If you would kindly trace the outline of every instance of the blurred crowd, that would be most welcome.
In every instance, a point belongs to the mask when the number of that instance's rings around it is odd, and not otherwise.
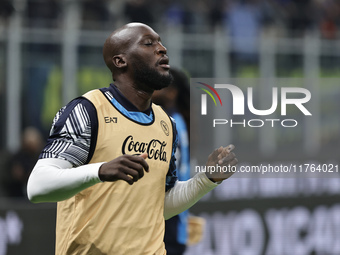
[[[301,36],[307,31],[318,31],[322,37],[329,39],[337,39],[340,22],[340,0],[334,0],[187,0],[183,1],[157,0],[117,0],[113,1],[105,0],[66,0],[62,1],[56,0],[2,0],[0,4],[0,16],[4,18],[9,17],[15,10],[19,2],[24,3],[24,8],[25,25],[37,27],[41,26],[48,27],[57,27],[61,24],[63,5],[70,4],[76,2],[81,9],[82,29],[110,29],[126,22],[137,21],[143,22],[156,27],[167,25],[182,26],[185,32],[202,32],[213,29],[218,26],[223,27],[242,26],[242,24],[251,24],[251,30],[271,27],[288,36]]]
[[[9,197],[21,198],[26,197],[26,189],[28,178],[34,166],[43,147],[44,141],[43,137],[40,131],[34,127],[30,126],[25,128],[22,134],[21,141],[21,145],[17,152],[11,153],[7,152],[7,153],[2,152],[2,156],[0,162],[0,167],[1,171],[0,176],[0,182],[2,189],[0,192],[0,198],[2,194]]]

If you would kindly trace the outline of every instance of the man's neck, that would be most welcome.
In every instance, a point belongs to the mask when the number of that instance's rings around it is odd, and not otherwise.
[[[148,92],[141,89],[138,89],[136,85],[126,83],[116,82],[114,83],[116,87],[126,98],[128,100],[140,111],[143,112],[147,110],[150,107],[151,99],[153,91]]]

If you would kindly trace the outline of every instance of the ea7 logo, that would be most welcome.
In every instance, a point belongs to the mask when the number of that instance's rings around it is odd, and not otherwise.
[[[304,88],[294,87],[281,87],[281,115],[286,116],[286,108],[288,104],[294,105],[305,115],[312,115],[306,108],[303,104],[307,103],[311,99],[311,95],[310,91]],[[230,91],[233,99],[233,115],[245,115],[245,98],[243,93],[241,89],[234,85],[228,84],[215,84],[213,88],[220,89],[226,89]],[[272,91],[272,104],[270,108],[265,110],[260,110],[255,108],[253,102],[253,88],[249,87],[247,89],[247,105],[250,112],[256,115],[269,115],[275,112],[277,108],[278,104],[278,88],[273,86]],[[202,95],[201,100],[201,115],[207,115],[207,101],[205,95]],[[300,94],[304,96],[301,98],[288,98],[289,93]]]
[[[105,123],[117,123],[117,117],[104,117]]]

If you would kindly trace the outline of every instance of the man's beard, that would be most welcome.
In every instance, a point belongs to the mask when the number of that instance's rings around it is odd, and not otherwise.
[[[160,74],[157,70],[152,68],[148,66],[144,63],[138,63],[140,64],[135,64],[133,65],[134,71],[134,77],[137,82],[140,82],[144,84],[150,88],[154,90],[159,90],[163,88],[167,87],[172,83],[173,79],[173,78],[170,72],[169,71],[168,75],[164,75]]]

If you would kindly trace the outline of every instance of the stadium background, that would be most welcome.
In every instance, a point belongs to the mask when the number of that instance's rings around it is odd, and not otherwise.
[[[276,86],[299,86],[308,88],[312,94],[311,110],[313,117],[292,131],[287,132],[282,128],[261,131],[250,129],[224,130],[222,134],[204,135],[205,139],[234,143],[239,148],[237,154],[241,161],[251,164],[284,162],[284,164],[314,162],[339,164],[340,56],[339,30],[340,22],[340,2],[335,0],[229,0],[171,1],[139,0],[131,1],[19,0],[5,1],[0,2],[0,170],[0,255],[11,254],[54,254],[55,204],[32,205],[23,197],[11,197],[6,189],[10,174],[8,162],[11,157],[21,147],[21,136],[25,128],[33,126],[39,130],[45,139],[52,119],[56,111],[71,99],[92,88],[107,86],[111,78],[102,60],[101,53],[102,44],[112,29],[130,21],[141,21],[149,24],[160,34],[167,49],[171,65],[182,68],[193,78],[210,77],[247,79],[249,83],[263,79]],[[335,255],[340,254],[340,245],[338,238],[340,231],[340,178],[259,178],[250,176],[246,178],[234,178],[211,193],[191,209],[192,213],[206,218],[204,235],[201,244],[190,247],[186,254],[217,255],[221,254],[234,255],[262,254],[273,255],[324,254]],[[259,85],[259,94],[264,93]]]

